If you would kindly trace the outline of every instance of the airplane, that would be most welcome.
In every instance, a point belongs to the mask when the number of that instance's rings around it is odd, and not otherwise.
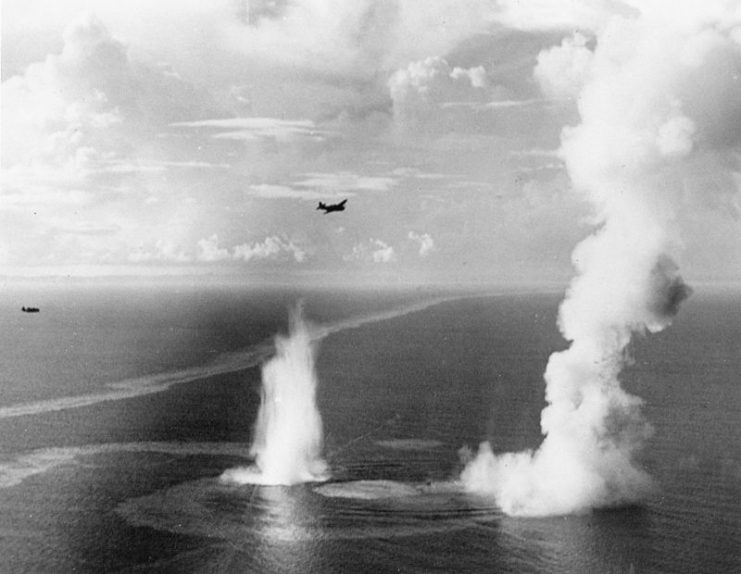
[[[322,202],[319,203],[316,209],[319,210],[324,210],[325,214],[327,214],[336,211],[344,211],[347,198],[339,203],[327,205]]]

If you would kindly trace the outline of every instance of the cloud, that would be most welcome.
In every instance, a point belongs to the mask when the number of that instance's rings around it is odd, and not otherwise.
[[[204,128],[214,131],[211,137],[218,139],[225,139],[245,141],[254,141],[264,139],[274,139],[282,141],[287,141],[298,138],[308,138],[321,141],[330,132],[318,128],[312,120],[285,120],[277,118],[263,117],[241,117],[239,118],[225,118],[173,123],[173,127],[192,128]]]
[[[411,231],[408,234],[408,238],[413,241],[417,242],[419,245],[419,256],[424,258],[432,252],[435,248],[435,244],[433,238],[427,233],[421,234]]]
[[[572,36],[564,39],[560,45],[541,52],[538,56],[533,75],[546,95],[553,98],[573,98],[577,96],[588,79],[592,64],[593,53],[587,46],[587,38],[582,34],[576,33]]]
[[[539,158],[556,158],[560,157],[559,149],[530,148],[532,149],[517,150],[511,151],[510,155],[514,157],[523,157],[530,158],[528,157]]]
[[[114,33],[158,61],[169,61],[182,73],[194,79],[198,76],[223,81],[230,76],[234,83],[257,77],[262,80],[264,71],[291,69],[301,74],[330,75],[367,79],[430,54],[445,54],[465,39],[488,30],[495,8],[491,0],[469,0],[463,4],[444,0],[427,0],[422,8],[418,0],[293,0],[289,1],[233,0],[157,0],[133,0],[123,3],[112,0],[67,0],[50,3],[39,0],[4,0],[3,5],[3,33],[9,36],[9,58],[14,62],[30,55],[42,55],[38,51],[50,45],[58,27],[85,8],[94,10]],[[12,41],[31,29],[38,41]]]
[[[456,67],[450,72],[450,77],[454,80],[458,80],[465,78],[468,80],[473,88],[485,88],[490,84],[485,70],[483,66],[478,66],[467,69]]]
[[[376,0],[338,1],[132,0],[123,3],[110,0],[9,0],[3,3],[3,128],[3,186],[0,211],[11,264],[76,261],[97,248],[91,243],[78,250],[59,234],[81,220],[118,230],[97,247],[101,264],[114,265],[132,258],[181,269],[182,258],[213,257],[209,270],[238,264],[233,251],[239,242],[252,262],[275,262],[291,274],[298,253],[285,247],[276,253],[267,236],[303,251],[310,265],[337,264],[364,237],[386,238],[398,259],[423,268],[434,260],[442,276],[464,259],[493,267],[492,244],[517,265],[543,269],[541,262],[557,260],[563,273],[574,234],[580,211],[560,193],[569,186],[555,159],[512,158],[511,150],[555,147],[563,124],[576,124],[578,100],[553,103],[553,99],[593,81],[595,39],[609,15],[633,11],[614,2],[567,1],[555,8],[549,2]],[[653,130],[655,158],[693,156],[714,141],[734,139],[735,126],[703,108],[707,122],[682,98]],[[305,209],[287,209],[289,201],[336,200],[352,196],[346,233],[322,235],[316,227],[329,221],[306,217]],[[525,184],[532,180],[559,188],[549,206],[531,211]],[[714,43],[711,36],[684,49],[686,62],[715,66],[704,54]],[[445,252],[419,257],[422,242],[406,236],[409,229],[426,231]],[[704,74],[706,89],[724,89],[714,78],[731,77],[733,66]],[[359,257],[373,268],[373,253],[385,247],[367,242]],[[505,30],[506,17],[513,26],[534,28],[548,21],[548,33]],[[584,66],[570,71],[569,58],[584,55]],[[79,8],[94,8],[97,17],[79,18]],[[706,173],[724,173],[726,157]],[[263,229],[266,236],[243,236],[245,229]],[[539,52],[541,61],[537,77],[531,68]],[[371,202],[368,193],[383,194],[383,201]],[[726,125],[725,130],[706,128],[713,122]],[[576,28],[587,41],[572,35]]]
[[[294,2],[271,4],[269,9],[247,10],[254,16],[242,17],[242,23],[229,25],[226,29],[228,46],[242,53],[277,64],[289,65],[323,72],[368,78],[374,77],[379,71],[392,69],[401,63],[430,54],[445,53],[464,38],[487,29],[492,9],[488,1],[472,0],[463,6],[440,0],[429,0],[422,9],[415,0],[361,0],[354,2],[339,0],[298,0]]]
[[[227,249],[220,247],[219,244],[218,236],[215,234],[207,238],[205,238],[198,241],[197,246],[197,251],[196,260],[199,261],[208,263],[222,261],[230,259],[230,255]]]
[[[294,182],[294,185],[306,188],[313,188],[328,192],[343,193],[349,191],[389,191],[397,184],[398,178],[396,177],[364,175],[347,171],[342,171],[338,172],[322,172],[308,173],[304,174],[304,178]]]
[[[292,260],[298,263],[304,262],[309,257],[305,250],[293,242],[276,235],[266,237],[263,241],[236,245],[230,250],[219,246],[218,237],[214,235],[207,239],[203,239],[198,242],[198,255],[197,260],[206,263],[221,262],[225,261],[246,262],[261,260]]]
[[[32,190],[36,184],[51,187],[83,187],[101,173],[120,173],[135,166],[141,151],[151,149],[148,142],[156,137],[157,130],[182,116],[213,109],[209,97],[179,79],[167,68],[148,65],[131,57],[127,46],[112,37],[100,20],[86,12],[65,29],[61,52],[29,66],[22,75],[12,77],[2,84],[3,132],[3,171],[11,186]]]
[[[59,225],[56,229],[56,233],[75,235],[98,236],[103,236],[117,233],[120,229],[120,227],[116,225],[104,225],[98,222],[89,221],[87,222],[82,221],[71,223],[64,221],[60,221]]]
[[[374,248],[371,252],[371,257],[374,263],[388,263],[394,261],[396,257],[393,247],[380,240],[375,239],[371,241]]]
[[[567,0],[560,2],[554,2],[550,0],[529,0],[525,2],[517,0],[498,0],[498,10],[494,18],[501,23],[509,27],[526,30],[571,30],[575,29],[600,30],[615,16],[631,17],[636,15],[637,11],[631,4],[635,2],[616,0]]]
[[[388,191],[397,185],[400,178],[398,174],[378,176],[372,175],[366,175],[345,171],[336,172],[311,172],[298,175],[290,184],[254,184],[249,186],[246,193],[250,196],[265,199],[295,199],[311,201],[316,200],[324,200],[342,197],[352,197],[361,191],[368,191],[379,192]]]
[[[406,67],[398,70],[388,80],[389,93],[393,103],[394,117],[399,124],[419,128],[443,103],[452,101],[477,102],[486,97],[488,82],[483,66],[466,69],[451,67],[445,58],[438,57],[428,57],[423,60],[412,62]]]
[[[474,110],[506,110],[516,108],[523,108],[533,106],[542,106],[550,101],[539,97],[519,100],[496,100],[485,102],[445,102],[440,105],[441,109],[466,108]]]
[[[165,240],[158,240],[152,249],[146,251],[142,246],[128,256],[128,261],[132,263],[142,263],[165,262],[185,263],[191,260],[189,256],[185,254],[179,246],[173,242]]]
[[[327,199],[327,193],[306,189],[293,187],[286,185],[262,184],[253,184],[248,187],[247,194],[252,197],[256,197],[264,199],[295,199],[312,201],[313,200],[323,200]],[[349,193],[345,195],[353,195]]]
[[[404,167],[399,167],[392,170],[390,174],[396,177],[425,180],[443,180],[452,178],[453,176],[443,173],[424,171],[418,168]]]
[[[277,236],[270,236],[265,238],[263,242],[249,244],[245,243],[234,247],[233,254],[234,259],[248,262],[254,259],[275,259],[288,254],[295,262],[300,263],[304,262],[307,257],[307,252],[292,242]]]
[[[204,170],[227,169],[231,166],[226,163],[215,163],[200,161],[184,161],[150,160],[124,161],[119,160],[103,160],[97,171],[100,173],[115,173],[119,174],[134,173],[162,173],[171,168],[181,169]]]
[[[158,240],[149,250],[141,246],[128,256],[127,260],[132,263],[185,263],[193,261],[208,264],[220,263],[227,264],[244,263],[263,260],[305,262],[308,256],[307,252],[295,243],[277,235],[267,236],[261,241],[250,243],[242,243],[229,248],[221,246],[217,233],[199,240],[195,244],[195,253],[193,257],[187,255],[179,245],[169,240]]]
[[[511,70],[500,72],[496,64],[489,63],[493,55],[482,49],[467,57],[466,61],[486,61],[488,68],[478,65],[466,68],[451,65],[446,58],[435,56],[412,62],[392,74],[387,83],[392,104],[394,134],[400,142],[408,138],[417,139],[456,142],[456,135],[461,134],[467,136],[477,135],[493,137],[516,134],[520,137],[527,136],[531,130],[525,126],[538,123],[547,125],[553,103],[551,97],[545,98],[533,90],[533,82],[509,81],[516,74]],[[491,83],[489,75],[499,78],[501,83]],[[471,146],[462,138],[458,138],[463,146]],[[503,40],[499,38],[494,45],[500,48]]]
[[[347,261],[352,261],[371,262],[376,264],[389,263],[396,261],[396,253],[392,246],[381,240],[372,238],[366,242],[356,244],[353,248],[352,253],[344,258]]]

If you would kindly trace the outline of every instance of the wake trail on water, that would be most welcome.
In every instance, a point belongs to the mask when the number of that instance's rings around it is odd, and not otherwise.
[[[164,392],[177,385],[193,382],[214,376],[232,373],[256,367],[268,360],[275,348],[271,339],[256,344],[244,350],[224,354],[207,364],[174,371],[143,376],[105,384],[102,390],[98,392],[16,404],[0,407],[0,420],[24,416],[39,415],[91,406],[99,403],[129,399]],[[435,298],[425,301],[391,309],[339,320],[328,324],[318,326],[311,331],[312,340],[319,340],[343,331],[359,328],[365,325],[388,320],[419,312],[443,303],[468,297],[469,296],[451,296]]]
[[[267,345],[261,343],[243,352],[226,354],[211,364],[152,375],[144,376],[106,384],[105,390],[95,393],[51,399],[0,407],[0,419],[4,419],[30,415],[35,415],[84,407],[104,402],[128,399],[163,392],[176,385],[187,383],[214,376],[239,371],[256,366],[268,356],[272,349]]]
[[[124,452],[131,453],[159,453],[177,456],[214,455],[246,458],[247,445],[243,443],[209,442],[155,442],[111,443],[64,447],[54,447],[38,449],[10,458],[0,457],[0,488],[9,488],[20,484],[27,479],[53,470],[62,466],[78,464],[81,457]]]

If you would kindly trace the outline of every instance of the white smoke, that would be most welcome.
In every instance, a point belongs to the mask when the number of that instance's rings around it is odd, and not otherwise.
[[[322,457],[323,435],[322,420],[316,404],[317,378],[314,365],[315,343],[309,328],[303,319],[300,306],[291,312],[289,335],[276,337],[276,355],[262,367],[262,400],[255,427],[255,435],[249,453],[256,458],[253,467],[232,469],[224,473],[223,480],[243,484],[290,485],[306,482],[327,480],[328,474],[327,464]]]
[[[578,246],[572,256],[577,273],[560,308],[559,327],[571,347],[551,356],[545,373],[547,406],[540,417],[544,440],[536,451],[495,455],[487,443],[482,444],[477,457],[467,465],[461,478],[470,490],[492,494],[506,514],[530,516],[572,513],[639,500],[652,489],[652,481],[635,460],[651,430],[641,415],[641,400],[622,390],[618,376],[628,360],[625,349],[634,333],[656,332],[666,327],[690,290],[683,282],[674,261],[682,245],[678,231],[683,195],[697,192],[727,195],[732,191],[716,181],[732,181],[731,172],[737,168],[741,119],[741,13],[737,2],[656,2],[635,18],[615,17],[598,33],[592,56],[579,58],[584,78],[569,78],[570,85],[582,85],[578,102],[581,124],[562,133],[561,153],[576,189],[584,193],[594,208],[595,232]],[[576,46],[583,52],[587,45],[578,38],[539,58],[538,80],[563,70],[564,46]],[[713,186],[698,186],[698,175],[713,169]]]

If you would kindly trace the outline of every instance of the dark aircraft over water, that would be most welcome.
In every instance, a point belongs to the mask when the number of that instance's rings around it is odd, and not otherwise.
[[[316,209],[319,210],[324,210],[325,214],[327,214],[336,211],[344,211],[347,198],[339,203],[327,205],[322,202],[319,203]]]

